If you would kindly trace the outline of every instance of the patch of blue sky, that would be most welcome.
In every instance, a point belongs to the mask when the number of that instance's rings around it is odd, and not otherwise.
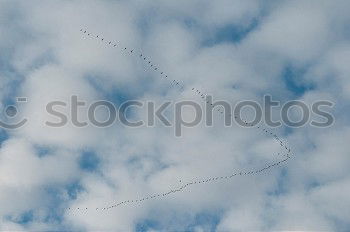
[[[295,128],[290,127],[286,125],[284,125],[284,124],[281,120],[281,124],[282,122],[284,126],[283,127],[281,133],[282,136],[287,137],[293,133],[295,129]]]
[[[171,218],[165,221],[160,221],[156,219],[152,218],[144,219],[136,223],[135,230],[136,232],[157,230],[156,231],[199,231],[201,230],[206,231],[215,231],[217,227],[220,222],[222,215],[221,211],[214,210],[212,211],[204,211],[197,214],[193,216],[189,216],[187,213],[181,214],[181,212],[171,212],[170,215],[166,215],[165,218]],[[162,212],[163,215],[167,212]]]
[[[57,63],[56,56],[55,58],[54,52],[52,49],[48,49],[36,57],[32,62],[27,68],[30,70],[32,70],[39,69],[39,68],[52,63]]]
[[[122,87],[115,87],[107,90],[103,88],[99,81],[99,77],[94,75],[95,76],[86,76],[86,78],[92,87],[93,86],[100,95],[101,100],[109,101],[114,105],[117,110],[120,109],[121,105],[126,102],[136,100],[140,98],[143,94],[145,92],[149,89],[152,83],[148,80],[144,79],[138,80],[139,82],[137,85],[143,86],[144,88],[140,90],[142,92],[137,92],[133,90],[130,90],[130,88],[121,86]],[[137,107],[129,107],[123,113],[128,121],[135,121],[139,120],[137,117]],[[131,83],[130,86],[134,86]]]
[[[149,35],[152,24],[153,24],[157,22],[158,14],[159,14],[157,10],[154,8],[150,8],[146,11],[139,12],[139,18],[136,23],[139,30],[143,38],[144,37]]]
[[[25,225],[32,222],[34,218],[32,209],[28,211],[26,211],[17,216],[12,215],[8,215],[4,216],[5,220],[7,220],[17,224]]]
[[[3,76],[10,76],[10,77],[16,74],[14,67],[12,66],[10,60],[11,62],[12,55],[15,49],[6,47],[1,47],[2,51],[0,55],[0,74]]]
[[[128,100],[133,100],[138,98],[141,94],[137,92],[133,91],[130,91],[130,89],[125,87],[126,86],[114,87],[106,89],[101,82],[101,77],[103,77],[99,74],[91,74],[84,77],[86,78],[86,79],[93,88],[105,99],[102,100],[106,100],[112,102],[118,106],[124,102]]]
[[[350,221],[348,220],[342,220],[338,217],[336,217],[332,215],[326,215],[327,218],[332,222],[333,222],[333,223],[335,230],[333,231],[349,231],[350,225]]]
[[[79,167],[83,170],[87,172],[94,172],[98,171],[99,166],[101,162],[99,157],[92,151],[83,151],[82,154],[79,159]]]
[[[205,231],[216,231],[216,229],[218,225],[220,222],[222,215],[220,212],[201,212],[194,217],[193,223],[190,224],[186,230],[189,231],[196,231],[200,230]]]
[[[162,230],[162,225],[161,227],[160,223],[155,220],[154,220],[147,219],[137,223],[135,227],[135,231],[138,232],[142,232],[155,230],[158,231]]]
[[[136,173],[140,170],[143,170],[144,163],[147,162],[152,162],[152,167],[148,172],[143,175],[145,180],[146,180],[153,175],[167,168],[169,168],[169,165],[164,163],[158,158],[157,159],[157,154],[159,154],[159,150],[155,155],[143,154],[138,155],[140,156],[134,156],[130,158],[126,161],[126,165],[128,166],[128,170],[132,173]]]
[[[34,145],[34,148],[36,152],[36,155],[40,157],[43,157],[51,154],[53,150],[53,148],[45,146],[38,145]]]
[[[20,104],[17,103],[17,97],[23,97],[19,95],[20,90],[18,87],[20,86],[21,82],[24,78],[22,74],[17,71],[12,65],[10,61],[13,52],[13,48],[12,50],[7,48],[1,51],[0,58],[0,75],[2,86],[0,86],[1,96],[1,103],[3,107],[1,112],[0,119],[1,121],[6,122],[8,119],[5,114],[4,110],[5,110],[7,106],[12,105],[18,105],[20,108]],[[0,144],[3,140],[8,138],[7,133],[0,128]]]
[[[0,55],[0,75],[4,84],[1,89],[1,92],[3,104],[14,104],[15,102],[16,93],[18,93],[18,86],[20,86],[21,81],[23,78],[22,74],[21,74],[15,70],[12,66],[7,60],[8,59],[6,56]]]
[[[8,78],[12,80],[18,79],[22,77],[20,73],[16,72],[16,69],[13,67],[12,63],[16,49],[20,48],[19,47],[19,43],[22,47],[26,43],[33,41],[32,31],[30,29],[25,27],[23,22],[24,18],[22,14],[18,9],[17,3],[13,2],[8,4],[4,4],[2,9],[0,9],[1,20],[4,25],[6,25],[4,38],[12,38],[3,41],[0,45],[0,51],[1,49],[0,58],[0,75]]]
[[[309,67],[297,68],[293,67],[289,65],[287,65],[282,72],[282,79],[285,84],[286,89],[291,92],[295,98],[297,98],[303,96],[306,92],[314,89],[316,87],[311,83],[307,83],[302,79],[308,68]]]
[[[6,131],[6,130],[0,128],[0,148],[4,141],[5,142],[9,137],[9,136],[7,132]]]
[[[80,193],[84,191],[84,189],[82,185],[81,185],[79,181],[75,181],[71,183],[70,183],[65,187],[68,195],[71,198],[69,199],[75,200],[79,194]]]
[[[226,24],[219,27],[209,28],[196,21],[197,20],[191,17],[182,16],[184,17],[176,18],[176,20],[181,22],[183,26],[190,30],[194,35],[200,35],[200,45],[204,47],[209,47],[213,46],[217,44],[226,43],[239,43],[248,36],[248,34],[255,30],[259,25],[260,21],[259,17],[253,19],[247,24]],[[143,36],[147,36],[152,24],[156,23],[160,20],[163,20],[156,11],[154,12],[151,10],[143,13],[140,17],[137,24],[140,31]],[[171,18],[167,20],[175,20],[171,16]]]
[[[268,195],[273,196],[279,196],[284,194],[288,192],[287,186],[289,186],[288,177],[288,173],[286,168],[285,167],[281,167],[281,168],[278,175],[277,180],[276,187],[267,193]]]
[[[43,191],[47,198],[43,203],[45,206],[45,218],[39,219],[43,222],[55,225],[57,230],[65,230],[70,229],[62,223],[64,220],[64,214],[67,207],[68,200],[75,200],[80,192],[84,191],[83,187],[80,185],[79,181],[73,181],[65,185],[56,185],[54,184],[43,187]],[[65,192],[70,197],[67,200]]]
[[[16,98],[16,94],[14,94],[18,91],[15,88],[16,84],[17,86],[17,81],[13,81],[10,85],[6,85],[6,92],[5,92],[1,103],[3,106],[3,107],[0,111],[0,120],[4,123],[8,123],[9,118],[6,115],[5,110],[7,106],[12,105],[17,105]],[[0,127],[0,145],[9,138],[9,134],[7,130],[3,128]]]
[[[31,209],[24,212],[18,215],[8,215],[4,216],[4,219],[23,226],[26,228],[30,226],[31,223],[45,223],[49,224],[54,225],[56,230],[60,230],[62,231],[69,230],[68,226],[63,224],[64,213],[66,208],[67,200],[65,196],[64,192],[67,192],[70,200],[76,199],[78,194],[83,190],[82,186],[80,185],[78,181],[75,181],[63,186],[54,184],[45,186],[42,187],[42,192],[45,196],[42,200],[40,207],[41,212],[37,214],[39,208],[35,209]],[[38,215],[45,215],[45,217],[42,217]],[[46,212],[43,214],[43,209]]]
[[[206,31],[205,36],[206,38],[202,40],[201,45],[205,47],[210,47],[218,44],[225,43],[231,43],[235,44],[239,43],[244,39],[253,31],[258,27],[259,23],[258,19],[254,19],[249,25],[242,26],[242,25],[231,24],[222,26],[223,27],[216,28],[211,31],[210,30]]]

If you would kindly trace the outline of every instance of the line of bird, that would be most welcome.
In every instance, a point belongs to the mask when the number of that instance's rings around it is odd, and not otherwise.
[[[281,165],[281,164],[286,162],[287,160],[291,158],[291,156],[287,155],[287,157],[277,162],[268,165],[263,168],[255,170],[247,171],[242,171],[234,173],[230,175],[213,177],[211,178],[195,180],[196,181],[190,181],[185,184],[184,184],[177,188],[170,189],[169,191],[152,195],[145,197],[131,200],[127,200],[111,204],[105,207],[100,207],[94,208],[94,210],[99,211],[104,211],[113,209],[124,205],[142,203],[142,202],[152,200],[158,198],[165,197],[172,194],[183,191],[187,188],[194,185],[207,184],[223,180],[228,180],[234,177],[243,176],[256,175],[269,170],[273,167]],[[92,208],[79,208],[79,207],[75,209],[79,211],[89,210]],[[68,208],[68,210],[73,210],[72,208]]]
[[[279,161],[276,161],[268,165],[263,168],[249,171],[244,171],[236,172],[230,175],[214,177],[205,179],[201,178],[197,178],[196,180],[188,182],[184,184],[177,188],[171,189],[167,192],[160,193],[145,197],[136,199],[121,201],[121,202],[109,204],[108,206],[94,208],[95,211],[99,210],[103,211],[112,209],[121,206],[131,204],[139,203],[150,200],[158,198],[165,197],[172,194],[183,191],[187,188],[194,185],[212,183],[216,181],[224,180],[228,180],[234,177],[242,176],[255,175],[265,172],[288,161],[292,156],[291,148],[284,142],[276,134],[262,126],[257,126],[257,128],[263,131],[267,135],[271,135],[286,152],[282,154],[285,158]],[[79,31],[88,36],[99,40],[109,46],[116,48],[122,48],[120,49],[129,53],[129,55],[136,55],[148,64],[149,68],[154,71],[159,73],[163,78],[169,80],[171,83],[171,85],[176,87],[180,90],[183,91],[185,88],[184,84],[180,81],[175,79],[171,79],[165,72],[160,70],[155,64],[142,53],[138,53],[133,49],[129,49],[126,47],[119,45],[119,42],[114,42],[107,40],[99,35],[96,35],[83,29]],[[202,99],[206,99],[207,94],[194,87],[191,90],[197,95],[199,95]],[[89,208],[81,208],[79,207],[74,209],[69,207],[68,210],[75,210],[82,211],[91,209]],[[244,121],[247,126],[253,127],[254,125],[245,121]],[[210,103],[209,101],[205,101],[206,104],[208,104],[214,108],[214,104]],[[224,114],[223,110],[219,108],[218,111],[220,114]],[[233,117],[238,118],[236,116],[229,114],[230,117],[235,116]],[[278,155],[282,155],[279,152]]]

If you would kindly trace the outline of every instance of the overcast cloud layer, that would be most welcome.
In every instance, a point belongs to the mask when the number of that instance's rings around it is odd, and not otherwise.
[[[270,1],[248,0],[187,0],[73,1],[4,1],[0,1],[0,107],[2,111],[19,96],[28,98],[28,103],[18,103],[19,117],[28,117],[28,124],[15,131],[0,130],[0,230],[92,230],[139,231],[156,230],[191,231],[292,230],[350,230],[350,157],[348,144],[350,137],[349,107],[350,93],[350,26],[350,2],[346,0]],[[296,129],[282,127],[272,130],[292,147],[294,156],[287,163],[259,175],[239,177],[204,185],[197,185],[175,194],[142,203],[127,205],[104,211],[94,210],[114,203],[163,192],[199,177],[209,178],[215,176],[228,175],[236,171],[260,168],[279,159],[280,146],[273,138],[254,128],[224,127],[220,115],[215,115],[215,126],[207,128],[202,125],[185,129],[182,137],[175,139],[173,130],[158,123],[156,127],[131,129],[118,124],[103,129],[94,127],[77,128],[70,124],[62,128],[48,128],[43,122],[54,119],[45,112],[45,104],[55,100],[69,101],[72,94],[89,103],[103,99],[111,101],[117,105],[127,99],[152,100],[159,103],[165,100],[194,100],[203,105],[201,98],[190,90],[194,87],[199,88],[219,99],[225,99],[233,104],[244,99],[262,100],[263,95],[268,94],[283,103],[289,100],[302,100],[309,104],[319,99],[333,101],[336,105],[331,111],[335,117],[335,125],[321,129],[308,126]],[[137,57],[87,37],[80,32],[81,27],[145,54],[170,76],[183,82],[187,88],[179,93]],[[80,107],[79,113],[83,116],[86,109]],[[2,113],[1,120],[7,120]],[[191,110],[186,114],[191,118]]]

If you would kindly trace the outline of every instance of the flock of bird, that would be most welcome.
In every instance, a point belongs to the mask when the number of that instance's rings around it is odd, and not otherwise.
[[[285,151],[286,152],[282,154],[284,158],[280,160],[264,166],[263,168],[246,171],[241,171],[233,173],[229,175],[223,176],[219,176],[208,178],[198,178],[195,180],[184,183],[180,186],[176,188],[170,189],[169,191],[161,193],[151,195],[136,199],[131,199],[118,202],[107,205],[103,207],[92,208],[97,211],[104,211],[116,208],[124,205],[140,203],[158,198],[165,197],[172,194],[183,191],[191,186],[203,184],[207,184],[223,180],[228,180],[234,177],[243,176],[257,175],[270,169],[280,165],[288,161],[292,156],[291,150],[289,146],[284,142],[274,133],[261,126],[257,126],[257,128],[263,131],[267,135],[272,136]],[[99,35],[96,35],[83,29],[79,31],[88,37],[94,38],[105,44],[114,48],[118,48],[130,55],[134,55],[139,57],[142,60],[148,65],[150,69],[157,73],[164,79],[169,81],[172,86],[177,88],[182,91],[186,88],[183,83],[179,80],[170,78],[165,72],[160,70],[158,66],[153,63],[146,55],[140,52],[139,53],[132,49],[122,46],[117,42],[113,42],[104,38]],[[194,87],[190,89],[195,93],[193,94],[199,95],[202,99],[206,99],[206,94],[198,89]],[[91,210],[91,208],[80,208],[68,208],[68,210],[79,210],[77,211]],[[204,102],[214,108],[215,106],[208,101]],[[224,114],[224,110],[218,109],[219,114]],[[247,126],[255,126],[252,124],[244,121]],[[229,114],[230,118],[234,115]],[[279,152],[278,155],[282,155]],[[236,118],[238,116],[233,116]]]

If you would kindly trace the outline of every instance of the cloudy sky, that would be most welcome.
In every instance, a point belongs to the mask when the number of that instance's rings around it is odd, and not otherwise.
[[[350,2],[346,0],[269,1],[257,0],[193,0],[45,1],[11,1],[1,0],[0,5],[0,97],[1,122],[13,123],[27,117],[28,123],[16,130],[0,129],[0,230],[94,230],[139,231],[163,230],[172,231],[319,230],[343,231],[350,229],[350,156],[347,144],[350,138],[349,104],[350,96],[350,35],[349,16]],[[129,128],[118,123],[106,128],[98,128],[90,125],[79,129],[70,123],[61,128],[52,128],[45,125],[45,121],[58,119],[44,111],[48,102],[60,100],[67,102],[68,106],[59,109],[69,115],[70,96],[75,95],[89,104],[97,100],[108,100],[118,106],[127,100],[153,101],[159,104],[164,101],[192,100],[205,105],[200,97],[192,92],[191,88],[197,88],[219,100],[227,100],[233,104],[245,99],[261,102],[267,93],[282,103],[291,100],[302,100],[308,105],[318,100],[327,100],[336,103],[329,111],[334,115],[335,123],[327,128],[315,128],[308,124],[301,128],[282,127],[270,129],[292,148],[293,157],[281,165],[255,175],[243,176],[188,187],[183,191],[145,201],[102,210],[119,202],[143,198],[168,191],[195,180],[217,177],[248,170],[259,170],[269,164],[283,159],[281,148],[274,138],[257,128],[225,127],[219,114],[214,114],[214,126],[208,128],[203,125],[184,129],[181,137],[175,137],[173,129],[157,122],[154,127]],[[137,56],[143,54],[168,75],[184,84],[184,89],[179,91]],[[115,48],[82,33],[81,28],[119,44]],[[8,105],[17,105],[18,113],[13,119],[3,113]],[[146,114],[142,110],[129,113],[131,118],[141,117]],[[82,121],[88,109],[81,107],[78,111]],[[27,102],[17,102],[16,97],[27,97]],[[133,49],[134,53],[123,51],[123,47]],[[186,110],[186,117],[191,118],[192,111]],[[278,109],[273,116],[278,118]]]

